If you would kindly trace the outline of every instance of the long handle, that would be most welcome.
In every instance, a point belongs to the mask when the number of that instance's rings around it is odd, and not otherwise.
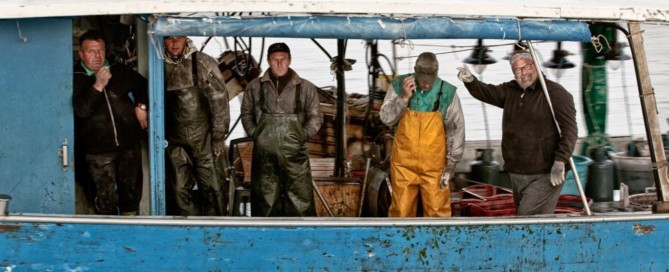
[[[364,202],[366,191],[367,184],[369,173],[371,162],[371,158],[367,158],[366,163],[365,173],[363,181],[361,193],[359,210],[358,213],[358,217],[361,217],[364,204]]]
[[[592,215],[588,205],[586,197],[581,185],[580,179],[572,157],[569,158],[569,163],[572,170],[575,178],[575,182],[579,192],[585,210],[587,215]],[[545,81],[541,73],[540,73],[538,77],[550,109],[551,113],[559,134],[562,135],[560,127],[555,115],[551,100],[548,93]],[[528,40],[527,43],[529,49],[532,56],[535,67],[540,71],[540,67],[538,61],[532,42]]]

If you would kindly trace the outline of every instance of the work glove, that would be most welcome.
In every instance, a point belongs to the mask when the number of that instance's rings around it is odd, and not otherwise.
[[[225,139],[213,139],[212,144],[212,150],[215,156],[217,157],[223,153],[225,149]]]
[[[472,74],[466,65],[461,66],[463,67],[459,67],[455,68],[458,70],[457,78],[466,83],[472,82],[474,78]]]
[[[449,164],[443,171],[440,181],[440,187],[441,189],[445,189],[449,188],[449,182],[454,176],[455,169],[454,164]]]
[[[555,161],[553,165],[552,166],[550,176],[550,181],[553,186],[557,186],[563,183],[565,179],[565,166],[564,162],[559,161]]]

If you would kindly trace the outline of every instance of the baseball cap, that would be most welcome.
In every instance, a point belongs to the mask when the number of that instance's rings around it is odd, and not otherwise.
[[[284,52],[288,53],[289,56],[290,54],[290,50],[288,46],[284,43],[275,43],[271,45],[270,45],[268,49],[268,58],[272,53],[279,52]]]
[[[432,83],[436,80],[438,72],[438,68],[439,64],[435,54],[428,52],[424,52],[419,55],[417,59],[415,64],[414,69],[416,80],[428,83]]]
[[[185,36],[165,36],[164,38],[165,40],[176,39],[183,39],[187,37]]]

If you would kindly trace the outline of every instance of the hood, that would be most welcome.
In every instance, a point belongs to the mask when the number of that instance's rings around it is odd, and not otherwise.
[[[185,51],[181,58],[180,58],[175,61],[172,60],[169,55],[164,49],[163,52],[163,57],[166,63],[176,64],[180,62],[184,59],[190,59],[190,56],[197,51],[196,47],[194,45],[193,41],[189,38],[187,38],[187,44],[183,51]]]

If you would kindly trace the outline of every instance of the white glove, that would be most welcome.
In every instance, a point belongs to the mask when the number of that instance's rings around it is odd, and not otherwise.
[[[441,189],[445,189],[449,188],[449,180],[453,178],[455,169],[451,166],[450,165],[446,167],[443,172],[440,181],[440,187]]]
[[[472,74],[465,64],[461,67],[457,67],[458,72],[457,77],[462,81],[466,83],[472,82],[473,80],[474,79]]]
[[[564,162],[559,161],[555,161],[553,165],[552,166],[550,176],[550,181],[553,186],[557,186],[563,183],[565,179],[565,166]]]

